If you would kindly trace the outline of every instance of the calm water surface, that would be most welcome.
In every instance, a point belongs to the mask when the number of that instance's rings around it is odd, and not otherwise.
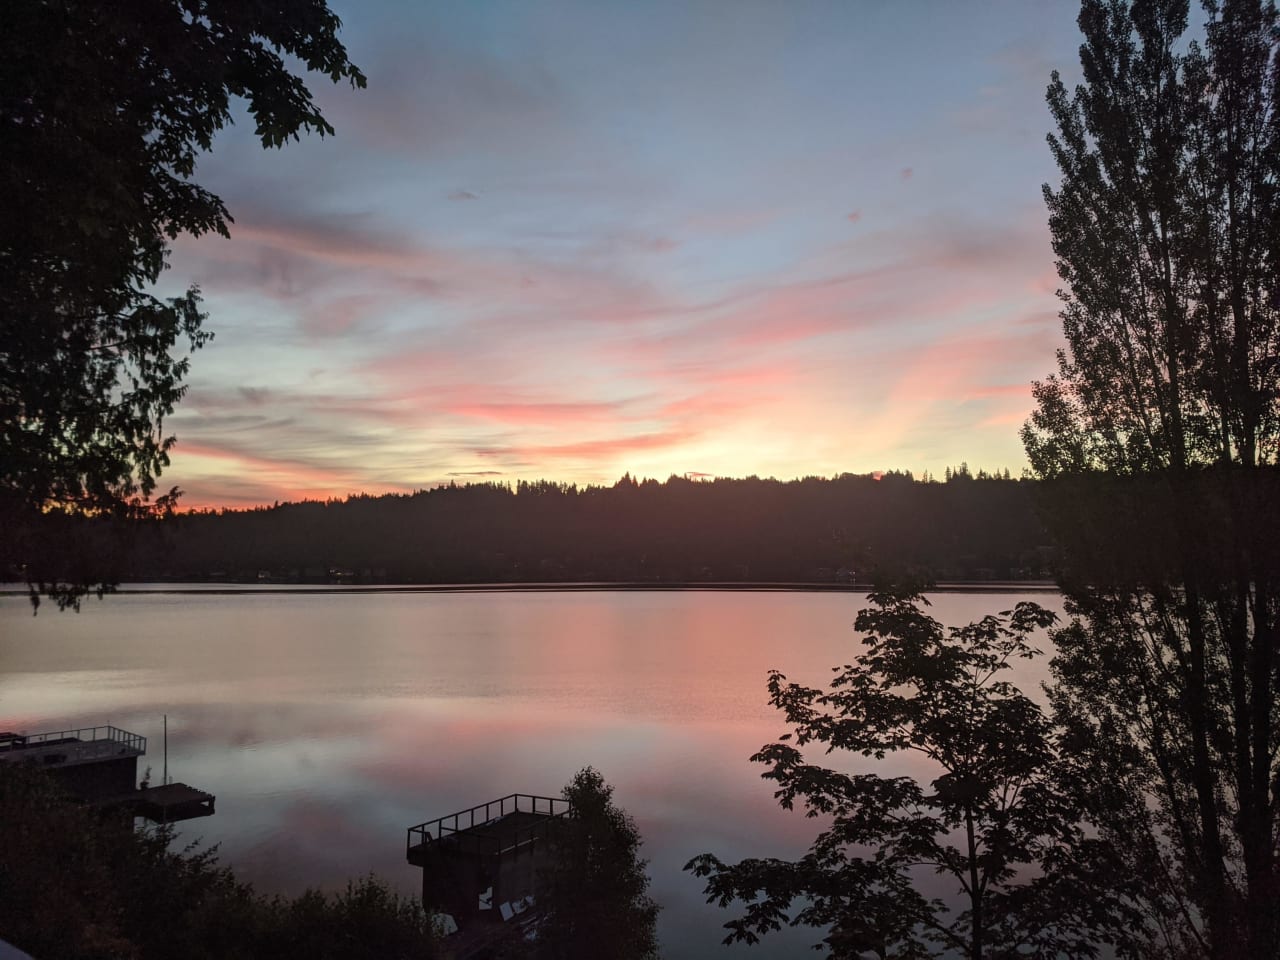
[[[126,594],[86,603],[81,615],[60,614],[49,605],[34,619],[24,596],[0,596],[0,728],[29,731],[110,723],[147,736],[154,781],[161,779],[161,715],[168,714],[170,776],[217,794],[217,815],[184,824],[185,835],[220,845],[221,860],[263,890],[296,893],[308,886],[334,887],[371,869],[407,894],[420,890],[420,874],[404,862],[405,827],[511,792],[555,794],[577,769],[592,763],[615,787],[615,799],[633,815],[644,837],[654,897],[663,905],[659,929],[666,958],[795,956],[820,936],[810,929],[771,935],[758,947],[719,948],[725,914],[702,901],[701,882],[680,870],[691,855],[710,850],[729,862],[747,856],[799,857],[818,829],[814,822],[779,809],[748,756],[785,729],[767,703],[764,674],[775,666],[800,682],[820,684],[857,652],[852,622],[865,598],[856,594],[779,592],[603,592]],[[1058,594],[945,593],[932,596],[934,617],[957,626],[1027,598],[1061,612]],[[1032,686],[1046,674],[1043,661],[1017,667]]]

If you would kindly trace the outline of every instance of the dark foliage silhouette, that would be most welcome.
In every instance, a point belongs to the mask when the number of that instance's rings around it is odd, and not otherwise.
[[[165,300],[150,292],[165,266],[170,241],[180,234],[228,233],[229,214],[220,199],[193,181],[197,159],[231,117],[232,97],[244,98],[263,146],[278,147],[303,132],[332,133],[303,83],[282,57],[289,56],[307,70],[363,87],[364,79],[336,37],[340,23],[321,0],[160,2],[141,7],[102,0],[87,2],[24,2],[8,5],[0,38],[0,390],[0,523],[7,530],[5,566],[20,565],[37,604],[40,592],[70,604],[104,577],[77,546],[58,539],[65,526],[38,522],[49,511],[132,520],[169,510],[177,491],[150,499],[173,442],[162,423],[183,394],[189,359],[181,343],[195,350],[207,342],[198,289]]]
[[[823,940],[832,957],[1087,957],[1099,955],[1100,943],[1124,944],[1125,901],[1106,879],[1083,871],[1078,852],[1092,845],[1070,793],[1055,776],[1058,754],[1049,719],[1004,676],[1014,660],[1036,656],[1030,637],[1051,624],[1055,616],[1031,602],[949,631],[922,611],[923,598],[910,590],[875,592],[855,623],[866,644],[850,665],[838,667],[828,689],[803,686],[774,671],[769,678],[770,697],[793,731],[750,758],[769,767],[763,776],[779,784],[775,796],[787,811],[800,802],[808,816],[830,819],[803,858],[794,862],[752,859],[728,866],[710,853],[696,857],[685,867],[707,880],[708,901],[724,907],[743,901],[743,915],[727,924],[727,941],[753,942],[786,924],[830,928]],[[923,777],[866,772],[894,755],[907,755],[928,771]],[[851,753],[864,760],[829,768],[805,761],[803,747]]]
[[[0,937],[38,958],[65,960],[164,960],[174,957],[208,960],[272,957],[323,960],[418,960],[438,955],[431,921],[416,901],[399,897],[374,877],[361,878],[334,895],[309,890],[297,898],[264,897],[217,865],[213,850],[173,852],[168,830],[134,832],[132,821],[104,818],[83,807],[65,801],[51,781],[40,772],[0,764]]]
[[[561,793],[572,805],[571,816],[554,835],[554,866],[539,879],[538,907],[542,914],[532,955],[539,960],[584,960],[605,956],[619,960],[654,960],[658,955],[655,923],[659,908],[648,895],[649,879],[639,852],[642,840],[633,820],[612,801],[613,788],[591,766],[579,771]]]
[[[1048,100],[1058,131],[1049,141],[1063,176],[1059,187],[1045,187],[1062,291],[1065,339],[1057,375],[1035,386],[1037,407],[1023,433],[1028,455],[1038,477],[1047,524],[1062,548],[1066,591],[1076,618],[1057,635],[1055,707],[1071,744],[1072,777],[1101,835],[1144,885],[1148,951],[1176,956],[1275,957],[1280,951],[1280,880],[1276,852],[1280,770],[1277,765],[1277,602],[1280,568],[1276,459],[1280,446],[1280,193],[1280,116],[1277,112],[1277,17],[1274,5],[1248,0],[1205,3],[1203,40],[1188,39],[1189,3],[1167,0],[1120,3],[1087,0],[1081,7],[1083,85],[1070,93],[1055,74]]]
[[[696,582],[840,582],[872,570],[917,568],[940,579],[1000,579],[1050,576],[1051,558],[1025,482],[968,477],[948,483],[916,483],[906,476],[846,476],[785,482],[754,478],[697,483],[674,477],[663,483],[624,478],[611,488],[545,483],[454,485],[406,496],[358,497],[326,503],[287,504],[267,509],[187,515],[165,525],[170,549],[140,550],[125,562],[130,578],[257,580],[260,571],[279,581],[325,581],[334,576],[355,581],[393,583],[623,581],[647,583]]]

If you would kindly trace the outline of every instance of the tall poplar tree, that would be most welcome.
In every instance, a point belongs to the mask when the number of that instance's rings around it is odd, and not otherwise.
[[[1277,597],[1280,590],[1276,465],[1280,428],[1280,129],[1276,8],[1259,0],[1205,0],[1203,39],[1188,38],[1188,0],[1083,0],[1080,14],[1082,83],[1070,92],[1055,72],[1047,99],[1058,131],[1048,139],[1063,179],[1045,192],[1059,273],[1066,349],[1059,353],[1058,374],[1034,386],[1037,406],[1022,434],[1033,471],[1045,480],[1047,519],[1064,547],[1064,583],[1076,620],[1058,635],[1056,708],[1069,734],[1080,792],[1106,837],[1144,884],[1150,937],[1171,954],[1275,958],[1280,952],[1280,883],[1276,847],[1280,792],[1277,763]]]

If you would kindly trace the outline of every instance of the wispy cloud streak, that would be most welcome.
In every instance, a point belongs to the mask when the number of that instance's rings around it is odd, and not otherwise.
[[[231,238],[179,239],[166,283],[200,282],[218,338],[194,359],[191,390],[171,422],[180,439],[170,474],[198,505],[416,488],[457,478],[612,482],[623,472],[793,476],[902,467],[940,472],[949,461],[1019,466],[1016,426],[1030,405],[1025,385],[1048,370],[1057,340],[1055,277],[1038,186],[1054,175],[1042,143],[1044,70],[1075,60],[1071,11],[1004,0],[980,9],[938,8],[925,32],[908,4],[868,17],[851,8],[740,7],[730,22],[703,5],[527,7],[498,22],[475,5],[426,5],[404,10],[379,0],[347,16],[349,48],[371,77],[368,92],[317,89],[339,135],[264,155],[242,124],[226,132],[200,173],[237,216]]]

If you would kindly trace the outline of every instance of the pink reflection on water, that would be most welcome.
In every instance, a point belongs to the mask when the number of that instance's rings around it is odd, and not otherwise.
[[[218,795],[216,816],[187,825],[187,835],[220,844],[221,859],[266,890],[296,893],[307,886],[336,887],[372,869],[409,894],[419,889],[420,877],[403,859],[407,826],[516,791],[554,794],[582,765],[596,765],[643,832],[655,897],[664,905],[660,928],[666,956],[788,957],[819,938],[812,930],[768,938],[760,948],[719,951],[725,914],[702,903],[700,882],[680,870],[691,855],[710,850],[725,859],[800,856],[821,825],[776,807],[772,786],[746,758],[785,729],[766,701],[765,672],[776,666],[798,681],[820,685],[856,651],[852,622],[864,598],[846,593],[526,593],[520,594],[131,595],[89,605],[82,615],[30,614],[23,597],[0,597],[0,728],[30,730],[109,722],[150,737],[147,763],[160,778],[162,714],[169,716],[171,774]],[[1022,598],[987,594],[941,594],[930,612],[945,623],[967,623]],[[1046,674],[1041,662],[1018,666],[1020,680],[1033,686]],[[921,768],[899,758],[880,770],[920,774]],[[851,770],[865,761],[835,755],[831,764]],[[1060,609],[1057,597],[1027,597]]]

